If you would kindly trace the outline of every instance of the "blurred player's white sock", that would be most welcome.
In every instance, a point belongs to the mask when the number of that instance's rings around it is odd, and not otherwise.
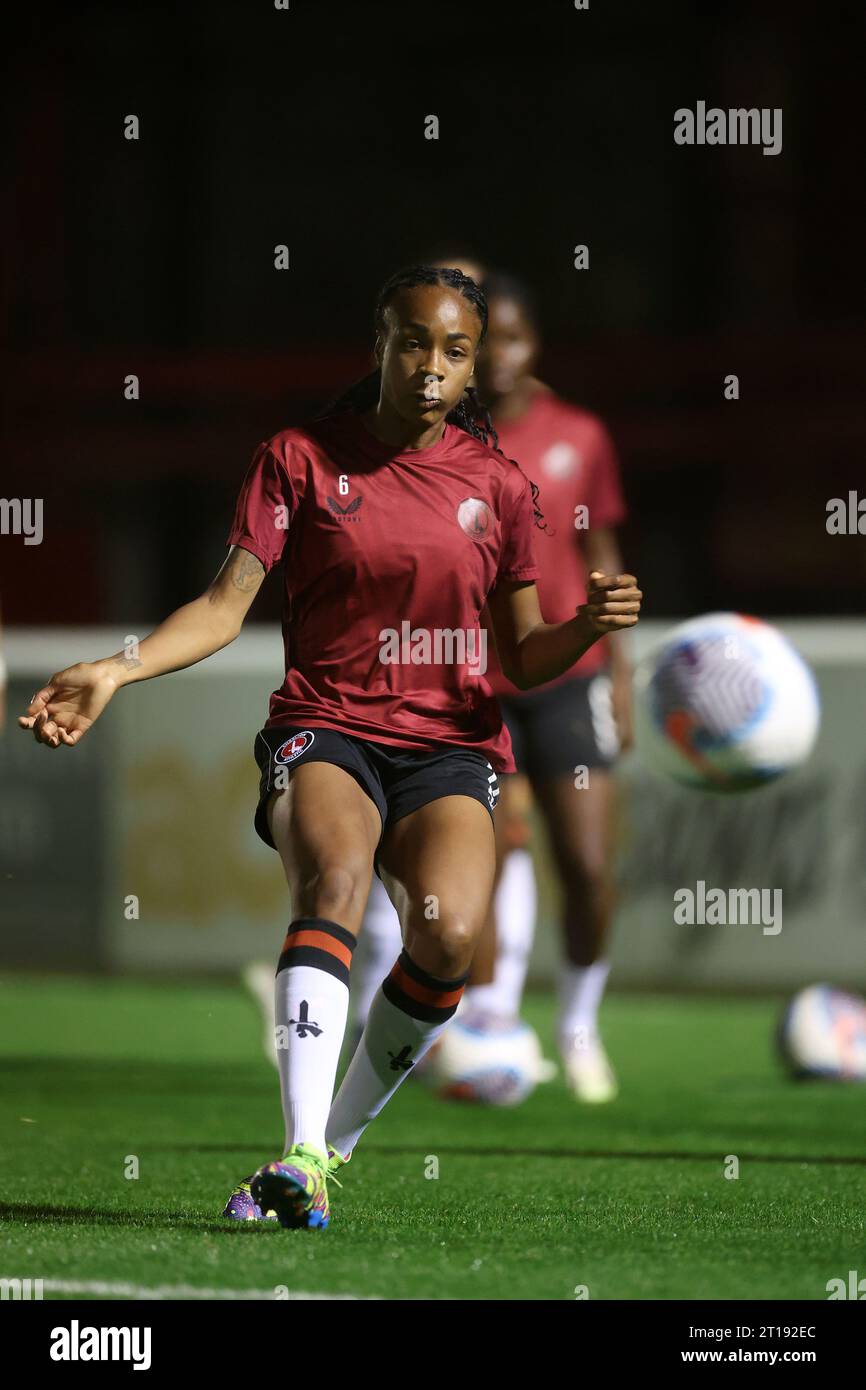
[[[610,969],[610,962],[603,958],[586,967],[577,967],[568,962],[564,964],[558,981],[559,1004],[558,1032],[561,1046],[564,1040],[572,1039],[576,1035],[588,1038],[597,1033],[597,1021],[598,1009]]]
[[[515,849],[506,858],[495,901],[497,925],[497,954],[494,981],[503,1001],[503,1014],[519,1015],[534,935],[537,903],[537,889],[533,859],[528,849]]]
[[[261,961],[252,961],[245,966],[241,974],[242,981],[256,1002],[261,1012],[263,1027],[262,1044],[265,1055],[275,1068],[279,1068],[275,1042],[274,985],[274,973],[272,964]]]
[[[325,1130],[348,1013],[350,969],[355,940],[350,932],[335,922],[319,917],[297,918],[290,924],[278,965],[275,983],[275,1032],[285,1129],[285,1153],[294,1144],[303,1142],[325,1150]]]
[[[466,1009],[476,1009],[506,1017],[519,1016],[534,934],[537,905],[537,889],[532,855],[527,849],[516,849],[507,854],[494,898],[497,938],[496,958],[493,983],[468,987],[464,996]]]
[[[398,915],[380,878],[374,872],[358,940],[358,947],[352,970],[351,997],[352,1029],[359,1035],[366,1021],[374,996],[389,972],[402,947],[402,937]]]
[[[374,997],[360,1042],[334,1099],[327,1122],[327,1143],[344,1157],[349,1154],[369,1123],[382,1109],[408,1074],[433,1045],[452,1019],[460,1001],[466,976],[451,980],[440,979],[419,968],[404,949]]]

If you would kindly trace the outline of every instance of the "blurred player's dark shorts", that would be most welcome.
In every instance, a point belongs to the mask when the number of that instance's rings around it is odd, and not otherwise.
[[[605,672],[590,676],[576,676],[549,689],[523,692],[518,696],[501,696],[499,700],[511,738],[517,770],[538,782],[573,773],[578,766],[601,769],[611,767],[620,748],[613,715],[610,678]]]
[[[278,784],[277,773],[303,762],[322,761],[334,764],[350,773],[379,808],[383,829],[428,803],[447,795],[464,795],[477,799],[492,815],[499,795],[499,780],[491,764],[477,751],[450,747],[434,751],[403,749],[347,735],[338,731],[299,725],[272,727],[258,731],[253,752],[261,772],[259,799],[255,814],[255,828],[260,838],[271,848],[275,848],[267,822],[266,806],[271,792]],[[288,787],[288,777],[284,771],[282,784]]]

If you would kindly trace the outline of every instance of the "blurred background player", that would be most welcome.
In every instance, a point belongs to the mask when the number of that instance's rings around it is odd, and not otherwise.
[[[512,739],[518,774],[504,779],[498,840],[501,891],[495,895],[496,931],[502,963],[492,984],[479,991],[491,1012],[513,1015],[519,1010],[536,913],[532,858],[520,845],[528,835],[527,815],[533,794],[545,824],[562,892],[561,923],[564,958],[559,974],[558,1046],[574,1096],[591,1103],[613,1099],[618,1085],[598,1031],[598,1010],[608,975],[607,946],[613,911],[613,761],[632,742],[631,671],[621,642],[611,642],[608,656],[581,660],[565,674],[528,693],[515,689],[492,656],[486,676],[498,698]],[[490,337],[477,371],[480,394],[489,407],[504,453],[524,459],[539,483],[549,532],[538,537],[539,588],[553,612],[560,613],[585,600],[588,573],[622,561],[614,529],[626,517],[616,454],[606,428],[596,416],[563,400],[534,375],[541,349],[539,318],[530,289],[514,277],[492,272],[484,282],[490,305]]]
[[[632,744],[631,670],[620,640],[609,642],[609,667],[598,647],[566,674],[530,692],[519,692],[502,674],[491,642],[487,678],[499,698],[512,740],[519,773],[501,779],[502,791],[496,816],[497,877],[488,925],[477,951],[462,1008],[505,1018],[519,1015],[534,930],[537,894],[532,858],[528,848],[533,792],[545,823],[562,890],[561,920],[565,958],[559,976],[558,1043],[569,1086],[579,1100],[599,1103],[615,1097],[618,1083],[598,1032],[598,1010],[608,975],[607,943],[613,912],[613,786],[610,769],[617,753]],[[538,313],[530,289],[513,276],[486,272],[475,258],[443,256],[436,263],[453,265],[483,283],[491,314],[488,341],[478,360],[476,377],[481,397],[490,409],[503,451],[536,469],[549,531],[536,539],[541,591],[551,609],[563,615],[585,600],[588,572],[623,567],[614,529],[625,517],[616,453],[606,429],[597,417],[564,401],[534,375],[541,349]],[[386,894],[374,883],[366,910],[353,983],[354,1037],[359,1037],[367,1010],[400,940],[396,916]]]

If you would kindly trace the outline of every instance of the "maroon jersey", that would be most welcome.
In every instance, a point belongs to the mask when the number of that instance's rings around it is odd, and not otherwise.
[[[603,423],[594,415],[565,402],[550,390],[536,393],[527,411],[520,418],[497,427],[500,446],[539,487],[538,502],[550,530],[535,531],[535,552],[540,571],[538,586],[539,602],[545,623],[569,621],[587,596],[587,568],[582,542],[588,528],[612,527],[622,522],[626,515],[615,450]],[[606,642],[598,641],[568,671],[535,689],[548,689],[576,675],[593,675],[609,661]],[[502,673],[493,650],[487,679],[495,693],[518,697],[522,694]],[[586,507],[587,516],[574,512],[577,507]]]
[[[427,449],[401,451],[376,439],[354,412],[346,410],[304,427],[284,430],[259,445],[242,486],[228,540],[255,554],[267,570],[283,561],[285,681],[271,696],[267,725],[298,724],[321,727],[399,747],[432,750],[451,745],[481,751],[498,773],[514,771],[510,738],[484,677],[494,647],[478,617],[499,578],[533,581],[539,574],[533,553],[533,514],[530,485],[520,468],[462,430],[447,423],[441,440]]]

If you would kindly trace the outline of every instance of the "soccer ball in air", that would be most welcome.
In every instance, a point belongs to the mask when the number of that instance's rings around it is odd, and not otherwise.
[[[866,1081],[866,1000],[825,984],[816,984],[802,990],[788,1003],[778,1029],[776,1042],[783,1064],[793,1076],[801,1079],[818,1078],[841,1081]]]
[[[505,1019],[487,1014],[474,1012],[455,1016],[444,1031],[431,1057],[427,1077],[436,1092],[444,1098],[497,1106],[514,1106],[528,1098],[543,1074],[544,1063],[540,1042],[534,1030],[521,1019]]]
[[[659,647],[639,664],[635,676],[635,734],[638,751],[649,768],[691,787],[723,792],[743,791],[768,783],[806,760],[814,745],[821,715],[815,677],[789,641],[773,625],[735,613],[714,613],[675,626]]]

